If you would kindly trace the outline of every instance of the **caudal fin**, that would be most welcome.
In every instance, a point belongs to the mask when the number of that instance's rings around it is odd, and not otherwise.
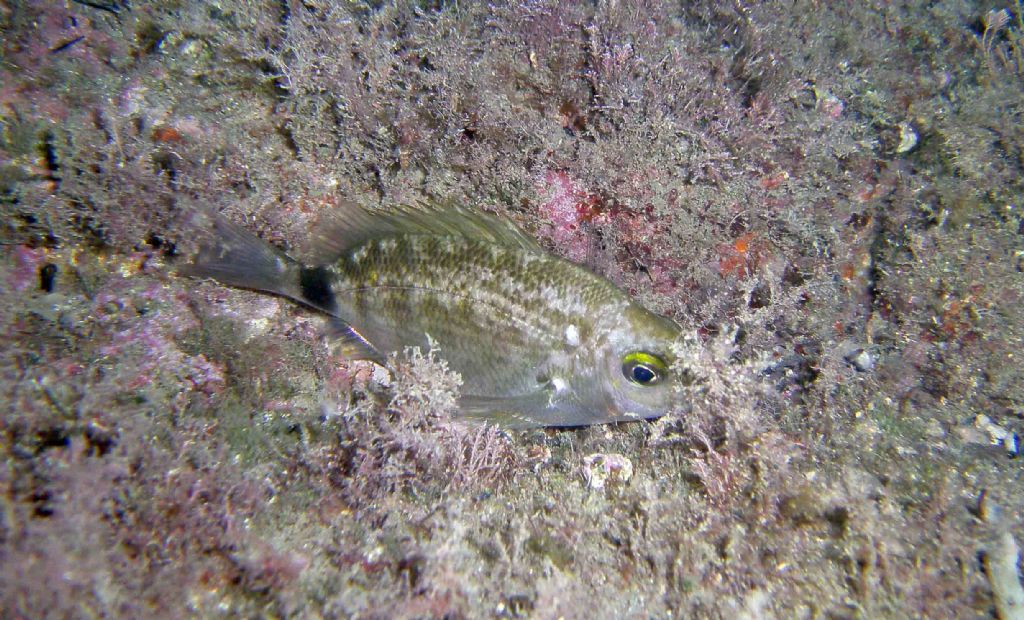
[[[200,278],[211,278],[226,285],[270,292],[296,298],[300,295],[298,279],[301,265],[281,251],[242,227],[217,214],[208,214],[202,218],[210,222],[203,234],[205,238],[193,262],[178,269],[178,274]]]

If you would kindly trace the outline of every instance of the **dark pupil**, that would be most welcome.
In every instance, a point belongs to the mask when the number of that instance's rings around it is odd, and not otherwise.
[[[642,365],[633,366],[632,373],[632,377],[635,382],[642,384],[647,384],[655,379],[655,373],[647,367]]]

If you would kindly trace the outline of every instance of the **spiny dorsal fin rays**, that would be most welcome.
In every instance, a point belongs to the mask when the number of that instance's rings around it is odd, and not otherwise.
[[[371,210],[346,200],[336,210],[322,216],[306,254],[313,265],[326,265],[334,262],[346,252],[371,239],[407,234],[453,236],[465,237],[535,253],[544,252],[537,242],[511,223],[486,212],[472,210],[453,203],[427,202]]]

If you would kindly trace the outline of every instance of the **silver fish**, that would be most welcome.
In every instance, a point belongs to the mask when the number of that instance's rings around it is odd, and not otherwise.
[[[584,425],[662,416],[673,406],[672,344],[681,333],[678,325],[641,307],[608,280],[544,251],[534,240],[515,227],[491,215],[452,206],[402,207],[373,211],[350,205],[319,230],[314,243],[319,260],[307,266],[222,217],[213,217],[212,240],[203,246],[194,262],[179,271],[186,275],[212,278],[226,285],[270,292],[290,298],[326,313],[351,357],[384,362],[385,353],[434,341],[451,368],[463,376],[460,413],[514,427]]]

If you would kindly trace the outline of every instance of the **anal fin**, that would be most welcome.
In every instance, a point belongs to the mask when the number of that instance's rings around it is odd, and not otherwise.
[[[352,327],[337,317],[330,317],[328,334],[343,357],[355,360],[365,360],[372,361],[384,366],[387,358],[382,354],[367,340]]]

